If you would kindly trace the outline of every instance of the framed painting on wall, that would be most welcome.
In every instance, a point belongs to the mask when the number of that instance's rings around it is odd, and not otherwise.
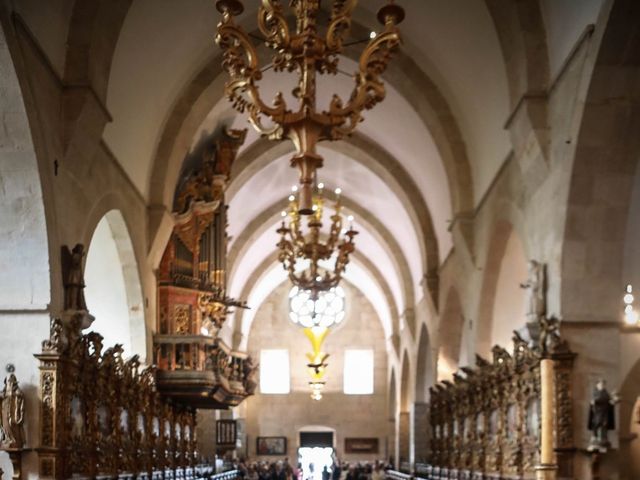
[[[257,441],[256,449],[257,455],[263,456],[270,455],[286,455],[287,449],[287,437],[257,437]]]
[[[375,454],[379,453],[379,442],[378,438],[345,438],[345,453],[356,454]]]

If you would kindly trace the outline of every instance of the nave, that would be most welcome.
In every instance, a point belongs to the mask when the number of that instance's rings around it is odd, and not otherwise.
[[[635,293],[640,286],[640,1],[627,0],[0,0],[0,374],[0,479],[412,480],[640,479],[640,317]]]

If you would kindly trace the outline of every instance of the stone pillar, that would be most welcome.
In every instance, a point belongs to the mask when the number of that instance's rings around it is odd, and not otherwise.
[[[427,403],[417,402],[412,405],[410,428],[410,460],[412,467],[417,463],[422,463],[426,462],[428,456],[429,440],[429,411]]]
[[[410,412],[400,412],[398,416],[398,420],[396,423],[396,454],[395,462],[397,471],[401,469],[404,462],[410,462]]]
[[[199,409],[197,412],[197,425],[196,429],[197,439],[197,446],[200,456],[203,461],[210,460],[212,463],[216,453],[216,437],[216,410],[209,410]]]
[[[555,480],[557,468],[554,449],[554,431],[555,425],[554,418],[555,414],[554,409],[554,385],[555,381],[554,366],[554,360],[547,358],[542,358],[540,367],[541,383],[541,438],[540,463],[536,468],[536,476],[537,480]]]
[[[387,460],[394,459],[394,463],[397,458],[396,439],[397,432],[396,431],[396,420],[394,416],[388,420],[389,424],[389,427],[386,438],[385,452],[385,456]]]

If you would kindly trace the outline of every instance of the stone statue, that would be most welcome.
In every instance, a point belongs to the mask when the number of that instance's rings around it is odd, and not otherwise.
[[[14,374],[10,373],[4,382],[4,388],[0,396],[0,409],[1,413],[0,420],[0,445],[2,449],[22,449],[24,446],[24,423],[25,405],[23,393],[19,387],[18,382]]]
[[[258,365],[254,364],[253,358],[249,356],[244,360],[243,365],[243,380],[245,391],[248,395],[253,395],[255,391],[257,386],[257,382],[255,378],[257,373]]]
[[[63,282],[65,293],[64,310],[87,311],[84,295],[84,289],[85,285],[82,267],[82,263],[84,255],[84,246],[77,243],[71,252],[67,246],[62,246],[62,260]]]
[[[539,318],[545,315],[546,311],[546,278],[544,265],[534,260],[528,261],[528,278],[526,282],[520,285],[520,287],[527,290],[527,306],[526,315],[527,321],[532,323],[538,321]]]
[[[592,433],[588,449],[590,451],[604,451],[611,446],[608,438],[608,431],[615,429],[615,415],[614,406],[619,401],[616,394],[610,395],[606,388],[606,383],[604,379],[599,379],[594,388],[590,405],[588,427]]]

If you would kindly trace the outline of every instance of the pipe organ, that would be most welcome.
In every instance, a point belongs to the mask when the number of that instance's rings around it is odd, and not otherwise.
[[[177,189],[173,213],[175,225],[162,259],[158,273],[158,314],[157,331],[154,337],[154,357],[158,367],[157,382],[161,392],[184,403],[201,408],[224,408],[237,405],[255,390],[253,361],[243,353],[234,352],[217,337],[219,332],[231,308],[247,308],[246,304],[229,297],[226,290],[227,210],[224,193],[229,179],[231,166],[239,148],[244,141],[246,131],[226,130],[214,144],[204,150],[201,163],[196,169],[184,175]]]

